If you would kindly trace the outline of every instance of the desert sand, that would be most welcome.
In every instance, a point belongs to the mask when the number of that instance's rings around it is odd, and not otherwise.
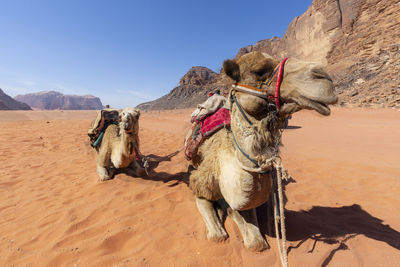
[[[114,180],[99,183],[95,167],[95,155],[90,147],[86,133],[97,111],[0,111],[0,260],[0,266],[229,266],[281,266],[275,238],[265,235],[272,249],[257,253],[245,250],[238,229],[228,217],[226,224],[229,239],[222,243],[209,242],[206,238],[204,225],[187,184],[185,173],[187,165],[182,153],[168,162],[161,162],[149,177],[132,177],[119,173]],[[296,181],[288,185],[286,191],[288,198],[286,208],[289,266],[400,266],[400,114],[399,110],[334,108],[330,117],[323,117],[311,111],[302,111],[295,114],[283,136],[284,146],[281,150],[284,164]],[[189,125],[189,110],[143,112],[140,121],[141,150],[145,154],[166,155],[180,148]],[[262,230],[266,233],[266,219],[262,207],[258,209]]]

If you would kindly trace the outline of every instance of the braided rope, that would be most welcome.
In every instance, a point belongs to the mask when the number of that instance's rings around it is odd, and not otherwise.
[[[279,211],[278,208],[278,204],[276,198],[276,194],[274,191],[274,216],[275,232],[277,243],[281,263],[283,267],[288,267],[288,260],[286,244],[286,231],[285,224],[284,205],[283,200],[282,179],[287,180],[289,176],[287,171],[279,160],[276,164],[278,193],[279,205]],[[278,220],[280,221],[282,241],[279,240]]]
[[[251,172],[262,174],[269,173],[271,170],[271,168],[275,160],[274,156],[266,160],[262,163],[260,164],[258,163],[256,168],[253,168],[245,166],[238,158],[237,153],[237,151],[235,151],[235,159],[239,166],[246,171]]]

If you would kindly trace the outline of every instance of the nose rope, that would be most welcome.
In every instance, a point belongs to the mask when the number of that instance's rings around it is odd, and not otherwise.
[[[280,88],[283,78],[282,74],[283,75],[284,66],[285,62],[289,59],[288,58],[289,57],[284,58],[279,66],[279,68],[276,85],[274,98],[276,107],[279,112],[281,107],[280,100]]]

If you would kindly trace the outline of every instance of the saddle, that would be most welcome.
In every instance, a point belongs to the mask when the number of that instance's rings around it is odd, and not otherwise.
[[[94,121],[92,121],[91,125],[88,131],[88,135],[90,140],[90,145],[94,148],[98,147],[101,143],[101,141],[105,131],[110,124],[118,124],[119,120],[119,114],[118,110],[110,109],[104,109],[100,111],[99,111]]]
[[[194,121],[191,129],[186,137],[184,149],[185,151],[185,156],[187,160],[191,160],[195,155],[196,157],[198,149],[206,138],[208,138],[215,133],[221,129],[225,127],[230,127],[231,119],[230,114],[228,109],[221,107],[216,111],[206,116],[199,120]]]

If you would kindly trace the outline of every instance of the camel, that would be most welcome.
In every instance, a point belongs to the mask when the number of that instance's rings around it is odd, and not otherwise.
[[[138,122],[140,114],[139,110],[130,107],[119,110],[119,125],[110,124],[105,131],[100,147],[96,149],[97,153],[97,170],[100,180],[103,181],[113,179],[117,170],[122,170],[131,173],[135,176],[142,176],[146,173],[136,160],[136,156],[140,153],[139,146],[139,138],[138,134],[139,126]]]
[[[205,140],[198,150],[198,155],[192,159],[193,167],[189,174],[189,186],[195,196],[197,206],[206,226],[206,232],[208,240],[221,241],[227,239],[228,235],[223,226],[223,220],[226,211],[237,225],[241,233],[246,248],[256,251],[262,251],[270,247],[262,235],[258,226],[256,208],[269,200],[272,187],[271,166],[265,163],[277,153],[280,142],[280,129],[287,116],[302,109],[312,109],[323,115],[330,115],[329,105],[337,102],[332,80],[321,65],[290,58],[285,62],[280,62],[264,53],[258,52],[251,52],[235,60],[224,60],[223,65],[223,72],[234,81],[229,100],[231,119],[231,129],[224,128]],[[274,95],[274,88],[269,88],[264,81],[268,79],[276,83],[277,78],[273,71],[280,65],[284,65],[280,90],[280,95],[272,99],[259,93]],[[243,90],[239,90],[238,84]]]

